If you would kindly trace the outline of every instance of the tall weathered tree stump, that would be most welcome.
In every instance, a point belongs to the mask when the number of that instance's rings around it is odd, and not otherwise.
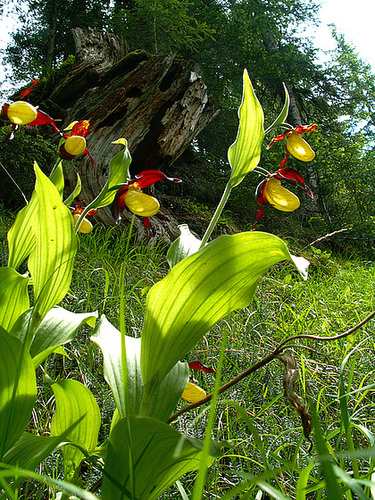
[[[199,74],[199,69],[193,62],[180,60],[173,54],[156,56],[140,51],[126,54],[120,39],[113,35],[105,35],[89,30],[76,29],[74,33],[77,50],[75,65],[63,76],[57,77],[52,88],[45,88],[43,96],[43,106],[55,117],[57,112],[62,116],[64,127],[74,120],[90,119],[91,128],[87,141],[87,147],[95,160],[93,169],[88,157],[82,157],[78,164],[82,182],[81,198],[87,203],[96,196],[107,179],[109,162],[119,148],[111,143],[121,137],[127,139],[132,158],[131,176],[147,169],[165,169],[182,154],[201,130],[207,125],[217,112],[209,96],[207,88]],[[114,224],[108,210],[99,210],[98,219],[106,225]],[[166,224],[167,213],[161,212],[160,217],[152,222],[153,226]],[[170,232],[176,221],[169,220]],[[157,227],[157,233],[162,233],[162,227]]]

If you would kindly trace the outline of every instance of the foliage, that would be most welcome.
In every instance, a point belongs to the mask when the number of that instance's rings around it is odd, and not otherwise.
[[[27,200],[29,200],[34,187],[34,181],[30,173],[34,161],[38,160],[40,168],[46,173],[51,171],[56,155],[55,146],[51,145],[51,141],[45,138],[31,129],[28,130],[24,129],[20,130],[12,141],[4,140],[9,133],[9,127],[5,126],[0,128],[0,161],[6,171],[0,166],[0,177],[1,181],[0,196],[1,203],[7,208],[15,210],[23,206],[25,202],[22,193],[26,196]],[[14,183],[6,172],[10,174],[20,189],[15,188]]]
[[[71,32],[72,28],[81,27],[105,28],[106,20],[106,12],[109,5],[109,1],[94,0],[88,3],[84,0],[54,0],[48,1],[30,0],[26,2],[27,8],[26,12],[19,6],[17,13],[23,25],[12,35],[12,40],[6,49],[5,62],[11,65],[14,70],[14,77],[20,82],[32,78],[37,74],[46,76],[64,60],[75,53],[74,41]]]
[[[186,51],[196,51],[203,39],[210,37],[213,30],[204,22],[199,22],[191,12],[191,2],[186,0],[157,0],[150,2],[146,0],[135,0],[130,8],[120,8],[121,2],[116,2],[112,22],[114,32],[125,36],[130,51],[140,48],[155,54],[162,53]]]
[[[0,430],[0,459],[4,464],[2,471],[15,464],[32,469],[56,448],[65,445],[63,452],[65,480],[75,481],[84,457],[100,457],[103,461],[103,495],[112,498],[156,498],[184,473],[198,470],[197,495],[203,487],[206,467],[221,453],[222,444],[211,443],[211,431],[214,415],[213,409],[204,442],[183,436],[166,423],[188,382],[188,364],[179,362],[213,325],[231,311],[248,305],[254,294],[258,281],[271,265],[283,260],[292,260],[305,275],[305,260],[291,256],[284,243],[274,235],[252,232],[220,237],[206,245],[230,192],[256,165],[263,136],[263,114],[245,70],[243,82],[243,98],[239,113],[240,123],[236,141],[229,151],[232,173],[219,208],[207,230],[199,249],[180,238],[169,250],[174,265],[169,274],[150,289],[147,296],[145,318],[140,339],[126,335],[124,316],[124,297],[120,297],[119,331],[102,315],[94,328],[92,338],[101,348],[104,360],[104,376],[112,391],[116,406],[108,439],[98,447],[100,412],[95,399],[87,388],[75,380],[51,381],[57,405],[51,424],[51,438],[23,433],[36,399],[35,368],[54,352],[64,352],[62,346],[73,339],[79,327],[86,323],[93,325],[97,315],[93,313],[73,313],[56,306],[67,294],[72,279],[73,263],[78,246],[77,234],[86,215],[111,203],[117,204],[116,191],[128,186],[129,167],[131,159],[125,139],[115,141],[123,146],[110,162],[110,174],[102,190],[88,206],[79,210],[79,217],[74,228],[72,215],[66,205],[79,193],[80,183],[64,203],[62,198],[64,181],[61,162],[56,164],[48,178],[35,163],[36,185],[30,201],[18,214],[8,233],[9,263],[0,269],[3,285],[0,295],[1,350],[3,355],[0,390],[0,410],[2,414]],[[83,121],[74,125],[72,132],[78,130],[88,134],[88,123]],[[119,287],[124,287],[126,260],[120,267]],[[26,259],[28,272],[22,275],[17,271]],[[223,359],[221,355],[216,385],[218,390]],[[142,176],[156,176],[154,171],[145,171]],[[12,491],[11,484],[3,481],[6,491]],[[31,303],[28,290],[31,283],[33,293]],[[150,478],[150,464],[155,476]],[[189,251],[182,249],[188,243]]]
[[[361,61],[355,51],[338,32],[332,31],[338,47],[329,55],[329,61],[324,65],[317,62],[317,51],[310,40],[304,36],[303,27],[317,23],[320,5],[313,1],[239,0],[222,2],[217,0],[172,0],[168,2],[135,0],[116,0],[113,4],[92,2],[88,5],[76,0],[62,3],[50,0],[46,2],[29,2],[29,10],[24,19],[24,25],[14,35],[14,40],[8,48],[8,58],[15,72],[13,78],[33,78],[40,70],[40,61],[54,68],[74,52],[70,27],[92,25],[93,20],[98,29],[106,29],[124,37],[129,50],[144,49],[156,53],[177,51],[182,58],[193,57],[200,65],[205,81],[221,110],[219,116],[199,135],[192,150],[182,159],[194,173],[197,195],[203,198],[196,201],[207,203],[213,198],[213,206],[220,197],[222,182],[209,183],[206,178],[206,170],[221,181],[230,170],[225,159],[227,137],[236,134],[236,112],[241,96],[240,80],[242,67],[248,67],[255,91],[261,96],[266,117],[272,115],[274,109],[280,106],[284,96],[283,81],[291,92],[300,116],[296,118],[291,112],[285,121],[294,125],[311,122],[312,116],[319,125],[320,135],[312,140],[312,144],[318,152],[320,160],[305,168],[304,177],[314,186],[315,200],[301,212],[300,223],[306,229],[310,219],[324,218],[325,233],[329,233],[344,227],[366,227],[366,237],[372,238],[372,225],[367,223],[374,215],[374,208],[369,199],[369,190],[373,180],[373,154],[367,145],[373,142],[374,91],[374,76],[370,67]],[[255,212],[243,208],[249,206],[247,191],[243,186],[239,186],[227,206],[244,227],[250,227],[254,220]],[[269,156],[263,157],[261,166],[270,171],[276,156],[271,151]],[[53,48],[53,65],[48,64],[47,26]],[[266,218],[264,228],[273,231],[279,225]],[[174,167],[176,175],[180,176],[177,169],[187,170],[182,165]],[[51,18],[51,12],[55,9],[59,15]],[[57,27],[52,26],[56,17]]]
[[[80,209],[76,226],[68,207],[79,192],[80,183],[65,203],[62,197],[64,182],[61,162],[57,162],[49,178],[35,165],[36,185],[29,203],[19,213],[8,234],[9,254],[8,265],[1,268],[0,317],[1,368],[0,373],[0,479],[5,494],[15,499],[21,478],[26,476],[55,485],[82,498],[94,498],[77,486],[83,459],[95,464],[101,477],[103,498],[155,499],[176,482],[183,498],[187,498],[184,488],[178,481],[182,474],[199,471],[191,498],[202,498],[208,468],[217,457],[236,458],[228,474],[234,487],[224,493],[223,499],[242,494],[248,499],[258,489],[275,498],[290,498],[294,488],[298,499],[316,491],[318,498],[327,493],[332,498],[356,497],[368,499],[374,466],[373,450],[362,448],[375,441],[367,423],[358,418],[358,408],[350,409],[349,398],[354,391],[367,396],[374,386],[367,384],[367,374],[353,392],[354,364],[347,368],[360,346],[349,346],[337,377],[338,396],[321,408],[320,403],[326,397],[324,385],[316,398],[313,419],[317,456],[314,461],[301,449],[302,438],[292,451],[283,443],[270,454],[257,428],[257,420],[281,397],[278,393],[266,408],[251,414],[234,401],[230,403],[241,426],[248,427],[253,441],[249,451],[242,442],[234,452],[227,441],[211,442],[222,373],[227,366],[226,347],[233,339],[224,317],[240,308],[246,311],[254,296],[261,315],[282,291],[283,299],[273,314],[278,320],[277,327],[269,320],[252,325],[251,335],[257,338],[247,350],[254,361],[254,370],[276,359],[289,340],[306,339],[305,330],[315,320],[319,325],[318,333],[342,327],[339,312],[343,298],[356,320],[366,307],[352,307],[350,286],[344,290],[329,323],[322,323],[320,315],[322,304],[315,290],[309,294],[303,315],[296,309],[304,300],[290,273],[277,276],[282,285],[279,289],[264,275],[270,266],[284,260],[293,262],[306,279],[306,259],[292,256],[284,242],[272,234],[251,231],[210,240],[230,195],[245,183],[247,173],[257,170],[264,178],[258,221],[266,203],[272,204],[272,197],[265,196],[267,183],[272,179],[276,182],[275,193],[282,197],[286,190],[278,185],[280,178],[259,163],[264,132],[263,112],[245,70],[237,136],[228,153],[230,172],[221,200],[201,241],[185,228],[166,254],[172,270],[154,284],[129,274],[131,232],[122,239],[124,251],[112,272],[116,276],[118,301],[114,307],[116,327],[102,314],[90,311],[87,293],[83,285],[84,312],[72,312],[56,305],[61,301],[74,302],[74,298],[67,295],[71,285],[74,259],[77,251],[80,224],[90,212],[116,202],[115,192],[137,182],[128,180],[130,159],[125,139],[119,139],[124,148],[111,160],[109,177],[103,189],[88,206]],[[73,340],[79,327],[92,327],[91,340],[99,346],[103,359],[103,375],[111,391],[114,404],[109,413],[105,435],[99,438],[100,408],[87,386],[75,380],[43,377],[55,393],[56,409],[53,413],[50,436],[37,435],[25,428],[35,404],[37,389],[35,369],[55,353],[68,357],[63,346]],[[188,364],[180,361],[200,346],[209,329],[219,330],[220,355],[208,419],[197,428],[197,439],[178,431],[167,423],[178,417],[173,412],[189,379]],[[256,33],[256,44],[261,39],[269,56],[278,30],[273,30],[280,7],[270,2],[233,2],[217,13],[231,20],[238,16],[246,27],[267,6],[260,33]],[[65,484],[30,472],[54,451],[63,447]],[[259,359],[259,342],[273,343],[269,333],[270,327],[289,337],[263,359]],[[328,436],[324,436],[317,414],[328,420],[333,405],[340,407],[342,419]],[[303,9],[302,2],[286,2],[278,20],[293,13],[294,24],[313,11]],[[301,133],[287,123],[289,101],[288,92],[283,111],[266,131],[282,128],[288,132]],[[285,61],[295,47],[285,42],[293,37],[293,29],[288,25],[277,45]],[[128,305],[128,299],[135,299],[143,321],[140,338],[131,335],[135,313]],[[110,274],[104,273],[102,313],[109,302]],[[295,170],[287,169],[291,176],[281,178],[299,187],[305,187],[304,180]],[[235,107],[237,84],[228,77],[229,108]],[[353,144],[353,170],[364,151]],[[336,140],[340,141],[339,130],[349,133],[344,139],[351,140],[353,131],[342,129],[337,118]],[[265,84],[268,66],[257,82],[256,89],[261,90]],[[124,9],[135,9],[142,2],[121,2]],[[289,73],[280,64],[276,82]],[[305,359],[301,357],[305,390],[307,369]],[[303,61],[309,49],[301,46],[298,54]],[[324,265],[330,256],[324,255],[314,261]],[[239,323],[245,329],[250,322],[250,315]],[[284,487],[285,477],[297,486]],[[358,205],[358,218],[362,220],[363,207]],[[100,274],[102,269],[94,267],[91,274]],[[91,260],[99,259],[98,252],[92,252]],[[340,195],[331,200],[339,207]],[[353,187],[343,178],[345,190]],[[270,388],[263,383],[263,397]],[[307,97],[307,112],[313,110]],[[135,279],[126,294],[122,291]],[[263,286],[256,296],[259,281]],[[243,462],[248,466],[248,473],[244,472]],[[134,291],[141,288],[140,298]],[[327,141],[327,152],[333,143]]]

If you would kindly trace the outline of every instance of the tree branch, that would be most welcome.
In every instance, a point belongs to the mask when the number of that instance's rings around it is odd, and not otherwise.
[[[302,334],[293,336],[285,340],[278,345],[275,350],[261,360],[259,361],[219,388],[219,394],[224,392],[251,374],[269,363],[280,355],[285,348],[289,347],[289,342],[298,339],[308,339],[324,341],[331,341],[340,339],[350,335],[360,328],[375,316],[375,310],[363,320],[352,328],[341,334],[329,337],[322,337],[315,335]],[[198,407],[210,401],[213,396],[213,392],[201,400],[195,403],[193,403],[182,408],[176,412],[169,418],[167,422],[170,423],[180,416],[182,414]]]

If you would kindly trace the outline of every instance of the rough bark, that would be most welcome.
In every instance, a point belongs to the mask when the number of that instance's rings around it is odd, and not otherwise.
[[[210,99],[207,88],[199,74],[199,68],[190,61],[180,61],[174,54],[154,56],[142,51],[126,54],[126,48],[120,39],[113,35],[104,35],[91,30],[74,29],[74,35],[77,51],[76,62],[67,74],[55,77],[52,88],[45,88],[42,101],[45,109],[55,116],[60,113],[64,127],[74,120],[90,119],[91,129],[87,139],[87,147],[95,160],[94,169],[86,156],[77,163],[82,180],[82,198],[87,203],[97,194],[107,179],[109,161],[120,148],[110,143],[122,137],[127,139],[132,157],[131,174],[134,175],[145,169],[165,169],[182,154],[201,130],[207,125],[217,112]],[[107,225],[114,223],[107,209],[102,209],[98,214],[99,220]],[[155,232],[162,232],[162,219],[169,216],[160,212],[160,226]]]

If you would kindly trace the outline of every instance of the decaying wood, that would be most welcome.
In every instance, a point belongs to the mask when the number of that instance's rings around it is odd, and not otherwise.
[[[91,30],[75,29],[74,36],[77,48],[76,64],[63,76],[57,75],[52,87],[45,89],[39,104],[54,117],[59,113],[65,127],[74,120],[90,119],[91,129],[87,139],[87,147],[95,160],[94,169],[86,156],[77,163],[82,180],[82,199],[87,203],[96,196],[107,179],[110,160],[120,149],[111,143],[123,136],[127,140],[132,157],[131,174],[135,175],[145,169],[165,169],[183,153],[197,135],[211,120],[217,111],[212,103],[197,66],[190,61],[180,61],[174,54],[154,56],[140,50],[126,55],[126,48],[116,36],[99,34]],[[108,209],[98,211],[98,219],[107,225],[114,224]],[[169,214],[161,212],[161,217],[165,219]],[[158,232],[163,232],[161,222]]]
[[[300,396],[295,391],[295,384],[299,377],[298,366],[293,356],[287,353],[283,353],[277,356],[285,365],[285,371],[283,375],[283,380],[284,394],[290,405],[293,409],[299,413],[301,420],[304,435],[310,442],[310,450],[312,446],[311,436],[310,438],[311,431],[312,418],[305,404]]]

